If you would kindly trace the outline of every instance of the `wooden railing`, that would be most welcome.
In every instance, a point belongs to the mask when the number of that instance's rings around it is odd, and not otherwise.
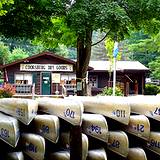
[[[75,95],[76,91],[76,85],[74,84],[66,84],[63,86],[63,90],[65,90],[66,95]]]
[[[76,89],[76,85],[74,84],[66,84],[63,86],[67,89],[65,90],[75,90]]]
[[[34,90],[34,84],[30,85],[28,84],[13,84],[13,85],[16,89],[16,94],[33,94]]]

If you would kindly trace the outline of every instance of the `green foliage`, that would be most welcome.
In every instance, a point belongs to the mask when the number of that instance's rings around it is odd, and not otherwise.
[[[107,56],[108,56],[110,61],[114,60],[113,59],[113,53],[114,43],[113,39],[112,39],[109,37],[108,37],[105,42],[105,46],[107,50]]]
[[[9,47],[2,42],[0,40],[0,64],[6,64],[8,61],[10,53]]]
[[[16,90],[14,86],[8,83],[6,85],[5,83],[1,89],[0,87],[0,98],[9,98],[13,96],[16,92]]]
[[[149,63],[149,66],[151,70],[151,76],[155,78],[156,79],[160,79],[160,56],[158,57],[153,61]]]
[[[64,57],[68,57],[69,53],[69,52],[66,46],[65,45],[59,44],[55,51],[56,51],[57,54],[63,56]]]
[[[55,38],[59,39],[59,33],[63,38],[61,39],[66,39],[63,35],[64,32],[66,35],[66,25],[67,27],[67,37],[73,37],[67,39],[66,43],[69,43],[69,41],[75,42],[78,34],[80,34],[84,37],[86,36],[86,32],[88,29],[95,30],[99,30],[104,31],[111,30],[110,34],[114,36],[117,32],[119,39],[124,38],[124,34],[128,34],[129,27],[139,28],[137,27],[148,25],[146,26],[150,26],[150,21],[159,17],[159,0],[155,0],[147,1],[143,0],[121,1],[92,0],[70,1],[60,0],[56,1],[48,0],[26,1],[18,0],[14,0],[14,3],[8,11],[7,15],[0,17],[1,24],[0,25],[1,30],[0,32],[7,36],[14,37],[27,37],[32,38],[43,35],[42,32],[49,39],[50,38],[57,43]],[[74,32],[75,37],[71,36],[74,34],[69,35],[69,33]],[[62,24],[62,27],[57,24],[57,20],[59,24]],[[45,40],[50,43],[52,43],[48,40]]]
[[[113,54],[114,44],[114,40],[109,37],[108,36],[105,42],[105,46],[107,50],[107,56],[108,56],[110,61],[114,60],[113,59]],[[121,58],[122,53],[120,52],[119,52],[116,59],[118,60],[122,59]]]
[[[138,32],[132,32],[130,38],[125,42],[128,47],[127,48],[130,60],[137,60],[141,62],[143,64],[147,66],[149,66],[148,64],[156,59],[156,57],[160,55],[160,51],[159,53],[160,47],[159,41],[160,39],[160,33],[156,34],[157,35],[146,34],[142,31]]]
[[[6,6],[4,6],[4,9],[8,11],[7,12],[5,16],[1,16],[0,19],[0,26],[1,30],[0,32],[6,37],[12,37],[19,38],[17,37],[26,38],[33,38],[37,35],[39,35],[42,29],[44,30],[50,26],[51,24],[50,18],[51,16],[55,11],[54,5],[54,1],[50,0],[14,0],[14,4],[10,6],[10,8]]]
[[[91,58],[93,60],[104,60],[108,58],[106,52],[105,43],[105,39],[103,38],[107,35],[106,34],[105,32],[101,32],[100,30],[96,31],[93,31],[92,38],[92,48],[91,53],[92,51]],[[98,42],[100,43],[96,44]],[[100,42],[98,41],[102,41]],[[97,45],[94,45],[95,44]]]
[[[75,46],[76,44],[76,35],[74,31],[70,28],[68,27],[66,22],[65,21],[64,17],[51,17],[51,21],[52,25],[46,30],[42,32],[40,32],[40,36],[35,37],[33,41],[34,44],[42,44],[48,48],[56,48],[60,46],[58,45],[62,45],[65,44],[67,46]]]
[[[105,87],[103,90],[101,95],[103,96],[108,95],[113,95],[113,88],[111,87],[107,87],[109,88]],[[123,94],[122,90],[118,87],[116,87],[115,94],[117,96],[123,96]]]
[[[156,94],[160,93],[160,87],[156,85],[152,84],[146,84],[145,87],[145,95],[158,95]]]
[[[27,39],[19,39],[11,38],[7,38],[3,36],[2,35],[1,40],[4,44],[8,46],[11,52],[16,48],[20,48],[24,50],[23,51],[27,52],[29,55],[30,56],[35,55],[33,54],[37,54],[45,50],[47,50],[47,48],[46,48],[41,44],[37,45],[33,44],[33,42],[31,40]]]
[[[69,51],[68,57],[71,59],[76,59],[77,57],[77,55],[76,48],[70,48],[68,49]]]
[[[29,56],[27,52],[26,52],[20,48],[15,48],[10,55],[9,58],[8,62],[10,63],[17,60],[25,58]]]
[[[7,12],[8,11],[2,8],[5,6],[9,6],[9,5],[14,3],[14,1],[12,0],[1,0],[0,3],[0,16],[5,15]]]

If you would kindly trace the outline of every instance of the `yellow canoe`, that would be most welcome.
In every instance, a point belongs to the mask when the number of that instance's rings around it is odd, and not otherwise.
[[[125,132],[121,131],[109,131],[108,147],[108,149],[114,152],[119,155],[124,156],[122,157],[127,157],[129,150],[129,142],[128,137]]]
[[[23,152],[10,152],[12,153],[8,153],[7,156],[7,160],[24,160],[24,157]]]
[[[149,140],[146,146],[148,149],[159,155],[160,155],[160,132],[156,132],[152,131],[151,130]]]
[[[34,160],[42,160],[44,159],[45,151],[45,141],[43,137],[39,135],[30,133],[22,133],[21,136],[21,145],[23,149],[22,151]]]
[[[147,157],[145,151],[141,148],[137,148],[139,147],[135,148],[129,148],[129,152],[127,158],[129,160],[147,160]]]
[[[57,152],[51,153],[49,157],[49,160],[70,160],[70,155],[69,151],[59,151]]]
[[[141,138],[145,140],[148,140],[150,135],[150,123],[148,118],[144,115],[132,115],[131,114],[130,119],[128,126],[126,126],[126,131],[129,132],[129,133]]]
[[[99,114],[88,114],[84,113],[82,117],[83,117],[82,128],[83,133],[84,133],[107,143],[108,142],[108,138],[109,134],[108,133],[108,127],[107,122],[104,116],[103,116]]]
[[[82,102],[84,106],[84,111],[87,112],[101,114],[105,116],[115,120],[121,123],[126,125],[129,123],[130,111],[130,106],[126,97],[114,96],[97,96],[93,97],[89,96],[73,96],[66,99],[69,99],[78,100]]]
[[[160,121],[160,101],[159,96],[145,96],[141,95],[143,96],[138,96],[128,97],[129,102],[131,107],[131,112],[133,113],[146,115],[146,116],[156,120],[159,121]]]
[[[89,150],[88,153],[87,160],[107,160],[107,156],[105,150],[102,148],[98,149]]]
[[[43,137],[54,143],[57,143],[59,137],[59,133],[60,125],[59,118],[57,116],[51,115],[37,115],[34,120],[34,125],[36,133],[40,134]]]
[[[34,119],[37,114],[38,104],[38,102],[34,100],[29,99],[13,98],[3,98],[1,99],[0,100],[0,111],[10,115],[17,118],[19,120],[23,123],[27,125]]]
[[[37,100],[38,102],[39,110],[46,113],[58,116],[59,117],[72,124],[73,125],[81,125],[82,121],[82,114],[84,109],[83,108],[83,104],[80,102],[79,102],[72,100],[67,99],[53,98],[38,98]]]
[[[19,125],[18,120],[16,118],[6,115],[2,113],[0,113],[0,139],[4,141],[6,143],[13,147],[16,147],[20,136]]]

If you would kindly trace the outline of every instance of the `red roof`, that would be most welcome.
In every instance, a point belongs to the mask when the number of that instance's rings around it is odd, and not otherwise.
[[[45,51],[47,52],[43,52],[29,57],[15,61],[5,65],[0,66],[0,68],[5,68],[19,63],[31,60],[45,55],[48,55],[54,58],[56,58],[67,62],[74,65],[77,63],[74,61],[63,57],[55,54],[56,53]]]

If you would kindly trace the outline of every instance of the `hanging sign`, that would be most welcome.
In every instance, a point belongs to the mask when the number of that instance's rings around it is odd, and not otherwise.
[[[20,64],[20,71],[59,71],[72,72],[73,70],[73,65],[69,64]]]

